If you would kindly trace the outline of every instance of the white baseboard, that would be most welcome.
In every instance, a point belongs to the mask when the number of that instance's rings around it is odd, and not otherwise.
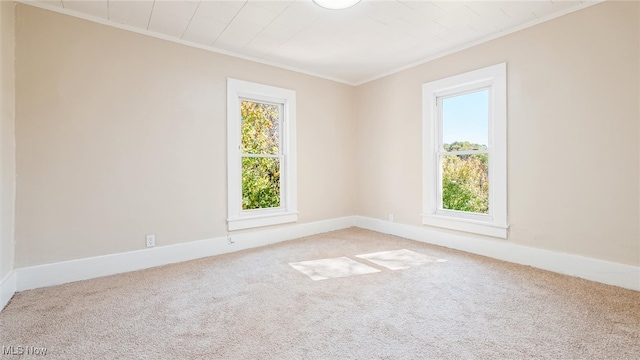
[[[15,292],[89,279],[217,255],[268,245],[284,241],[354,226],[472,253],[510,262],[521,264],[594,281],[640,291],[640,267],[621,264],[574,255],[555,252],[518,245],[504,240],[488,240],[437,231],[424,227],[407,225],[359,216],[349,216],[341,218],[269,229],[237,233],[231,235],[234,244],[229,244],[226,236],[192,242],[75,260],[16,269],[0,282],[0,309],[4,306]]]
[[[255,231],[230,234],[234,244],[229,244],[226,236],[178,244],[81,259],[16,269],[17,279],[13,280],[14,292],[45,287],[143,269],[217,255],[263,246],[297,238],[350,227],[354,226],[354,217],[345,217],[335,219]]]
[[[4,277],[0,282],[0,312],[6,306],[16,291],[16,275],[15,271],[12,271]]]
[[[355,216],[355,226],[418,241],[481,255],[518,264],[527,265],[538,268],[602,283],[640,291],[640,267],[632,266],[569,254],[553,252],[548,250],[534,248],[512,243],[506,240],[487,240],[433,230],[425,227],[407,225],[359,216]]]

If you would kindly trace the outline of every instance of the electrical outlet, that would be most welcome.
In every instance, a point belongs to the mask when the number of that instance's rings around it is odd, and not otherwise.
[[[389,213],[388,217],[390,222],[394,222],[394,215],[393,213]]]
[[[234,241],[236,240],[232,239],[232,238],[229,234],[227,237],[228,243],[230,245],[236,242]]]
[[[146,246],[147,248],[156,246],[155,245],[155,235],[146,235]]]

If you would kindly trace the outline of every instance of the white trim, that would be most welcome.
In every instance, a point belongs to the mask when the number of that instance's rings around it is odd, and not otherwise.
[[[640,291],[640,267],[611,262],[577,255],[556,252],[524,246],[501,240],[492,240],[444,232],[421,227],[395,223],[356,215],[354,223],[358,227],[422,242],[485,256],[500,260],[534,267],[558,273],[625,288]]]
[[[112,27],[171,42],[215,53],[249,61],[279,68],[311,76],[336,82],[348,85],[355,86],[356,84],[346,80],[317,73],[293,66],[289,66],[279,63],[220,49],[215,48],[200,44],[139,28],[123,24],[117,23],[101,18],[45,3],[39,2],[35,0],[15,0],[16,2],[35,7],[59,13],[77,18]]]
[[[6,275],[0,282],[0,310],[1,312],[11,299],[17,290],[16,271],[12,271]]]
[[[297,155],[296,124],[296,92],[292,90],[235,79],[227,77],[227,146],[228,226],[229,231],[293,222],[297,222]],[[280,154],[283,159],[281,165],[281,207],[276,209],[263,209],[243,211],[241,203],[242,195],[242,176],[240,146],[241,128],[240,103],[242,98],[280,104],[282,109],[281,118],[281,133]]]
[[[71,16],[85,20],[97,23],[180,44],[216,53],[275,67],[353,86],[359,86],[403,71],[438,59],[493,40],[506,36],[510,34],[554,19],[586,8],[604,1],[600,0],[584,1],[581,5],[533,20],[520,26],[497,33],[450,49],[398,68],[378,74],[361,81],[351,81],[344,79],[325,75],[299,68],[236,53],[214,48],[142,29],[137,28],[123,24],[116,23],[97,17],[33,0],[15,0],[20,3]]]
[[[228,224],[228,230],[231,231],[266,226],[288,223],[295,222],[297,221],[297,213],[284,212],[284,213],[267,214],[259,216],[255,216],[239,218],[231,218],[227,220]]]
[[[21,291],[57,285],[77,281],[95,278],[191,260],[258,247],[298,238],[346,228],[353,226],[353,217],[340,218],[252,232],[241,233],[230,235],[234,242],[230,244],[226,236],[178,244],[81,259],[16,269],[17,279],[17,287],[15,280],[16,276],[13,277],[13,291]]]
[[[504,238],[508,236],[507,203],[507,97],[506,81],[507,63],[501,63],[422,84],[422,91],[423,193],[422,221],[424,225],[435,226]],[[441,110],[440,97],[467,93],[481,89],[489,89],[488,146],[486,151],[489,155],[489,216],[483,217],[476,216],[475,220],[468,220],[471,214],[451,211],[442,211],[441,189],[442,189],[439,160],[442,151]]]
[[[451,217],[428,214],[422,214],[422,223],[426,225],[450,229],[473,233],[500,238],[506,239],[508,234],[508,226],[501,225],[468,219],[458,218],[452,219]]]
[[[534,267],[602,283],[640,291],[640,267],[621,264],[569,254],[560,253],[523,246],[499,240],[489,240],[431,230],[426,228],[396,223],[360,216],[350,216],[340,218],[264,230],[233,234],[234,244],[229,244],[226,236],[180,244],[62,262],[16,269],[0,281],[1,297],[0,305],[6,304],[15,292],[79,281],[217,255],[258,247],[354,226],[431,244],[490,257],[496,259]]]

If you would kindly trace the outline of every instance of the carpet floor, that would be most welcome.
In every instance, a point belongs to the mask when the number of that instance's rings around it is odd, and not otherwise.
[[[20,358],[8,352],[46,349],[46,359],[513,359],[536,358],[561,359],[640,359],[640,292],[601,284],[356,228],[350,228],[250,250],[134,272],[17,293],[0,315],[0,358]],[[379,271],[345,273],[341,276],[314,280],[289,264],[322,259],[335,259],[344,257]],[[407,266],[396,266],[396,271],[358,256],[378,253],[413,254],[414,260]],[[414,261],[420,254],[439,261]]]

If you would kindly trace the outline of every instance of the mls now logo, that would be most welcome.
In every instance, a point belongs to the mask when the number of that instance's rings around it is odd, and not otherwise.
[[[2,345],[2,355],[46,355],[48,349],[43,347],[25,346],[6,346]]]

